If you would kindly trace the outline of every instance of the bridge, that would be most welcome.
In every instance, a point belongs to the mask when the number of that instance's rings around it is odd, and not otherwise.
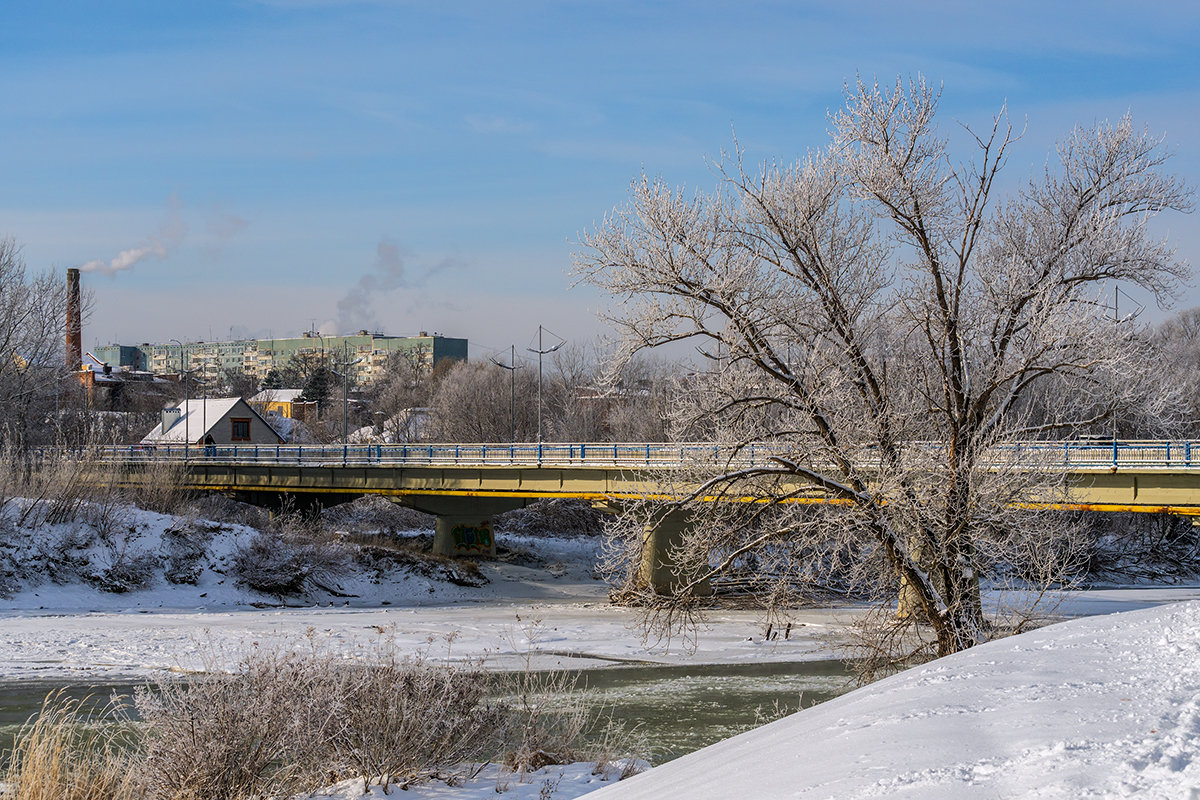
[[[306,505],[331,505],[371,493],[436,516],[434,551],[448,555],[495,554],[491,517],[545,498],[575,498],[616,513],[624,502],[648,497],[669,500],[679,491],[666,485],[670,471],[707,465],[727,471],[767,465],[775,456],[794,455],[778,444],[750,444],[737,449],[706,443],[524,443],[520,444],[476,444],[342,445],[134,446],[101,448],[100,460],[118,465],[130,485],[149,470],[173,469],[184,488],[224,493],[263,505],[285,494]],[[1200,517],[1200,441],[1084,441],[1025,442],[996,449],[996,459],[1009,466],[1067,474],[1065,495],[1029,499],[1031,508],[1158,513]],[[681,523],[665,517],[658,529],[647,532],[659,568],[646,567],[654,576],[669,568],[664,556]],[[796,482],[794,502],[827,503],[822,491]],[[916,442],[912,447],[937,447]]]

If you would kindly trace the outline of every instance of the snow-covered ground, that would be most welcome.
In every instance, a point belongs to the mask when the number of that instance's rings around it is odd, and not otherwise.
[[[393,788],[390,795],[386,795],[380,785],[371,785],[364,796],[362,780],[347,780],[311,795],[307,800],[357,800],[364,798],[402,797],[406,800],[572,800],[620,780],[622,764],[575,763],[566,765],[553,765],[525,774],[516,774],[493,764],[487,766],[474,778],[452,786],[438,780],[410,787],[402,793]]]
[[[282,599],[240,586],[230,570],[234,552],[255,534],[250,528],[234,524],[217,524],[128,509],[120,538],[99,541],[78,523],[45,527],[34,537],[7,540],[12,563],[41,565],[66,550],[74,566],[69,574],[27,569],[18,589],[0,602],[0,679],[33,678],[99,682],[217,666],[223,657],[232,662],[251,642],[297,640],[311,633],[325,645],[350,653],[384,636],[406,650],[448,651],[452,658],[484,659],[497,668],[518,666],[532,649],[538,667],[585,668],[632,662],[673,664],[803,660],[833,657],[826,640],[855,610],[820,610],[799,613],[790,639],[765,642],[760,615],[747,610],[715,613],[693,649],[680,642],[645,642],[631,629],[635,613],[607,604],[607,587],[593,573],[599,542],[595,537],[527,537],[500,533],[497,540],[516,557],[480,564],[486,583],[465,587],[410,569],[353,569],[298,597]],[[169,532],[187,527],[202,534],[204,556],[195,560],[193,582],[171,582],[161,565],[151,571],[147,586],[117,593],[102,588],[115,560],[169,562],[178,537]],[[453,644],[428,644],[453,635]],[[530,643],[530,623],[540,622]]]
[[[1078,798],[1083,797],[1200,798],[1200,601],[1060,623],[1010,639],[999,640],[906,672],[683,757],[590,796],[598,800],[660,800],[664,797],[711,798]]]
[[[1046,797],[1200,797],[1200,658],[1200,587],[1098,589],[1071,595],[1059,610],[1066,617],[1092,615],[979,647],[886,680],[604,789],[598,798],[722,797]],[[0,603],[0,679],[35,678],[95,683],[220,665],[257,641],[296,641],[307,635],[348,654],[384,636],[404,648],[485,660],[495,667],[516,666],[532,648],[537,666],[595,667],[630,662],[673,664],[811,660],[833,656],[829,643],[859,610],[852,607],[798,611],[790,638],[766,641],[760,616],[752,611],[715,611],[694,644],[643,642],[631,627],[633,612],[608,605],[605,586],[592,575],[596,539],[501,536],[500,543],[527,556],[483,564],[484,586],[459,586],[410,570],[354,571],[288,602],[248,590],[229,576],[230,555],[253,531],[233,524],[213,527],[194,583],[173,583],[156,572],[146,586],[117,594],[103,589],[104,575],[77,565],[83,580],[51,575],[28,577]],[[611,782],[612,774],[593,774],[591,766],[549,767],[522,782],[491,768],[465,787],[435,783],[406,792],[405,797],[464,800],[496,795],[497,787],[507,787],[506,797],[575,797]],[[133,511],[131,535],[116,545],[91,542],[76,553],[79,564],[107,565],[142,551],[164,558],[177,518]],[[33,561],[75,534],[54,528],[41,541],[8,539],[4,546]],[[361,787],[349,783],[330,788],[328,798],[360,796]]]

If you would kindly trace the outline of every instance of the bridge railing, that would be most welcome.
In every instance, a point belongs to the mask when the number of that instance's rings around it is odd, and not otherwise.
[[[396,466],[467,465],[670,467],[698,461],[715,462],[730,460],[733,451],[727,447],[704,443],[490,443],[474,444],[435,443],[427,444],[273,445],[133,445],[101,447],[97,454],[105,461],[177,461],[223,463],[270,463],[314,466],[335,464]],[[734,463],[765,462],[769,451],[761,445],[756,456],[749,451],[733,459]]]
[[[101,460],[123,462],[171,461],[225,464],[270,464],[316,466],[350,465],[361,466],[582,466],[634,468],[666,468],[705,463],[741,468],[766,465],[779,456],[805,460],[787,446],[777,443],[750,443],[737,448],[709,443],[491,443],[473,444],[433,443],[427,444],[273,445],[246,444],[206,446],[164,445],[135,445],[102,447],[98,454]],[[994,449],[996,464],[1041,468],[1144,467],[1200,468],[1200,440],[1150,441],[1074,440],[1025,442],[1002,445]],[[940,444],[912,443],[913,448],[937,449]]]

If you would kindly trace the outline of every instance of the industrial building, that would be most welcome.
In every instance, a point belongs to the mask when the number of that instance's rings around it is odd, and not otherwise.
[[[169,375],[197,369],[197,376],[212,380],[227,370],[248,374],[262,381],[274,367],[284,368],[296,356],[315,355],[328,360],[332,364],[355,362],[349,366],[351,378],[359,385],[370,384],[382,374],[388,359],[393,353],[405,353],[421,359],[431,366],[445,359],[467,359],[468,340],[421,332],[418,336],[389,336],[364,330],[348,336],[326,336],[310,330],[299,337],[275,339],[251,339],[211,342],[167,343],[132,345],[109,344],[94,348],[92,352],[97,359],[111,366],[146,371],[159,375]]]

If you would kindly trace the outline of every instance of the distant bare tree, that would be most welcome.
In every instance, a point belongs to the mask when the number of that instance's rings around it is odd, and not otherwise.
[[[420,437],[423,420],[435,384],[434,371],[423,349],[393,352],[389,357],[382,374],[365,390],[365,398],[374,420],[376,432],[383,440],[391,442],[410,442]]]
[[[459,361],[450,368],[440,382],[430,401],[431,436],[444,441],[475,442],[507,442],[510,434],[510,377],[507,371],[487,363]],[[536,394],[536,377],[531,370],[519,370],[515,376],[517,396],[515,411],[517,441],[529,441],[536,438],[537,423]]]
[[[216,391],[225,396],[236,396],[247,400],[259,392],[259,381],[255,376],[238,369],[224,369],[218,378],[219,384]]]
[[[1147,370],[1174,384],[1183,397],[1185,405],[1182,432],[1190,436],[1196,436],[1200,431],[1200,306],[1183,311],[1161,324],[1155,332],[1155,340],[1161,355],[1160,370]]]
[[[66,280],[49,272],[29,274],[19,246],[12,238],[0,239],[0,437],[13,440],[20,444],[53,441],[56,426],[45,422],[55,417],[55,407],[63,402],[78,405],[85,399],[79,384],[65,386],[64,350],[66,297]]]
[[[701,424],[736,455],[768,445],[778,454],[755,468],[698,468],[676,511],[706,520],[691,527],[672,553],[681,576],[673,598],[651,598],[656,609],[683,608],[689,590],[756,557],[802,569],[805,544],[839,540],[854,558],[879,558],[903,589],[902,617],[890,630],[890,641],[926,654],[948,654],[989,638],[978,579],[1030,555],[1071,560],[1067,535],[1046,515],[1034,516],[1014,505],[1036,492],[1054,492],[1056,480],[1003,460],[1009,443],[1084,429],[1137,401],[1152,405],[1161,398],[1135,397],[1148,353],[1145,339],[1128,318],[1115,323],[1103,300],[1115,282],[1169,299],[1188,270],[1169,244],[1152,236],[1147,222],[1163,210],[1192,208],[1191,191],[1164,170],[1168,156],[1160,141],[1125,119],[1072,132],[1057,150],[1056,161],[1003,201],[993,191],[1015,137],[1003,109],[983,132],[965,130],[975,149],[971,160],[956,163],[935,123],[938,94],[920,78],[887,90],[860,82],[847,88],[845,106],[832,119],[832,143],[795,164],[746,168],[739,149],[717,167],[724,180],[717,192],[692,196],[645,176],[631,187],[632,200],[584,238],[575,262],[579,275],[623,299],[615,322],[626,332],[626,353],[688,339],[722,360],[720,369],[697,375],[678,403],[677,430]],[[649,509],[643,519],[632,513],[623,541],[626,566],[640,564],[643,524],[662,512]],[[801,513],[795,510],[815,489],[837,504],[835,513]],[[764,497],[770,502],[754,505],[701,502],[703,497]]]
[[[543,389],[546,419],[543,426],[547,439],[578,442],[601,441],[608,437],[605,428],[605,404],[602,399],[604,393],[602,356],[596,343],[569,342],[549,356],[550,373]]]
[[[683,390],[684,378],[679,364],[645,358],[633,358],[622,362],[620,371],[611,389],[609,406],[605,418],[608,439],[620,442],[653,442],[666,441],[669,437],[668,424],[673,415],[678,393]]]
[[[672,393],[681,369],[678,365],[644,358],[632,358],[614,366],[611,352],[599,342],[572,343],[555,352],[551,358],[552,367],[545,390],[547,439],[558,441],[598,441],[651,442],[664,440]]]

